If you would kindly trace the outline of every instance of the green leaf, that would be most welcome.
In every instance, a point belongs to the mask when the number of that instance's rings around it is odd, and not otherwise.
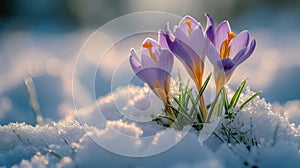
[[[241,93],[242,92],[246,82],[246,80],[243,80],[241,84],[238,88],[231,100],[229,107],[229,109],[232,108],[234,108],[236,105],[240,97]]]
[[[203,85],[197,95],[196,99],[193,100],[196,102],[198,102],[203,93],[206,88],[209,81],[211,77],[212,73],[210,73],[210,74],[206,79]],[[191,93],[192,92],[188,92],[190,99],[194,98],[193,97]],[[197,105],[193,103],[193,106]]]
[[[212,73],[210,73],[208,77],[207,77],[200,90],[198,94],[201,96],[206,88],[208,84],[208,82],[209,82],[212,75]]]
[[[197,114],[196,112],[199,122],[202,122],[203,120],[203,115],[201,111],[202,110],[199,110],[198,111],[197,108],[199,106],[199,102],[200,98],[205,90],[212,75],[212,73],[210,73],[208,77],[206,79],[197,95],[196,100],[193,96],[191,92],[188,92],[189,97],[192,103],[192,107],[191,112],[192,112],[197,110],[197,112]]]
[[[247,103],[248,103],[257,96],[261,94],[262,92],[263,91],[258,91],[260,92],[257,92],[244,102],[240,107],[241,110]]]
[[[192,124],[193,122],[193,120],[185,113],[181,111],[178,111],[173,107],[171,107],[172,109],[177,111],[179,113],[177,114],[180,114],[190,122],[187,123]],[[177,115],[177,119],[180,119],[178,117]]]
[[[164,118],[170,120],[171,122],[175,122],[175,120],[170,117],[163,115],[159,115],[156,117],[160,118]]]
[[[221,96],[220,102],[218,108],[217,116],[221,116],[223,108],[225,105],[225,101],[224,98],[223,100]],[[221,94],[221,93],[220,92],[220,94]]]
[[[223,87],[221,91],[222,93],[222,99],[224,100],[225,114],[228,114],[229,109],[229,105],[227,93],[225,88]]]
[[[181,110],[181,108],[184,108],[181,101],[175,97],[173,99],[176,103],[178,106],[178,110]]]
[[[184,113],[185,115],[189,115],[187,107],[182,106],[181,102],[178,102],[178,99],[174,99],[177,104],[178,104],[179,108],[178,109],[174,108],[176,107],[170,106],[171,108],[176,110],[177,113]]]

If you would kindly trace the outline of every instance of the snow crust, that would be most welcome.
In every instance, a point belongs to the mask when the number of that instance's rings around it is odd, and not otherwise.
[[[44,125],[33,126],[23,123],[14,123],[0,126],[0,166],[9,167],[85,167],[98,165],[104,167],[190,167],[250,167],[254,166],[263,167],[300,167],[300,138],[299,117],[291,117],[299,115],[295,109],[291,112],[282,110],[286,107],[275,108],[262,98],[256,98],[247,105],[240,111],[236,110],[237,114],[235,120],[229,124],[226,119],[222,119],[214,131],[219,137],[213,134],[203,143],[199,143],[198,138],[199,133],[193,130],[187,131],[177,131],[171,128],[166,129],[149,120],[148,112],[135,118],[140,122],[133,121],[129,112],[134,111],[133,107],[150,109],[149,104],[139,100],[149,99],[149,92],[142,87],[132,86],[118,89],[113,93],[101,98],[94,104],[84,109],[78,109],[79,121],[64,119],[58,122],[51,122]],[[226,140],[226,136],[222,133],[222,124],[244,138],[243,143],[226,143],[221,140]],[[129,155],[137,151],[143,156],[156,150],[158,154],[145,157],[127,157],[125,153],[114,153],[110,151],[127,151]],[[254,93],[248,88],[241,96],[241,102]],[[122,113],[116,102],[126,107],[126,114]],[[159,151],[167,145],[171,146],[165,150]],[[148,146],[144,142],[144,138],[148,138]],[[125,139],[123,134],[134,139]],[[156,103],[155,108],[162,106]]]

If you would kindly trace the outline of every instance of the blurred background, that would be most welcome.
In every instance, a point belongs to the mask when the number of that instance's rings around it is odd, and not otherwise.
[[[6,124],[12,122],[25,122],[31,124],[35,124],[33,113],[29,103],[29,98],[24,81],[24,77],[31,76],[35,85],[41,112],[45,119],[49,121],[55,121],[68,117],[72,120],[74,108],[72,100],[72,81],[73,69],[77,55],[84,42],[92,32],[104,24],[120,16],[134,12],[143,11],[158,11],[169,12],[181,16],[190,15],[196,18],[204,25],[206,24],[204,13],[210,13],[218,24],[225,19],[230,21],[232,29],[236,32],[248,29],[257,41],[257,47],[253,55],[237,69],[230,83],[231,87],[235,88],[246,77],[253,91],[264,90],[262,97],[276,105],[273,107],[299,110],[300,106],[300,74],[300,56],[299,52],[300,38],[300,1],[294,0],[229,0],[225,1],[213,0],[209,1],[201,0],[167,0],[163,1],[159,0],[144,1],[132,0],[113,0],[109,1],[101,0],[68,0],[64,1],[54,0],[29,0],[25,1],[19,0],[1,0],[0,5],[0,124]],[[110,68],[99,67],[100,71],[96,75],[96,81],[101,81],[95,89],[97,98],[110,93],[109,79],[106,75]],[[97,46],[103,42],[99,41],[90,50],[97,53]],[[120,56],[128,58],[129,50]],[[93,63],[91,58],[91,66],[97,66],[98,63]],[[119,60],[109,60],[113,62]]]

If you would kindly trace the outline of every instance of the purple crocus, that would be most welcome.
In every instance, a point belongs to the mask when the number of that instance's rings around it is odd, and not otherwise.
[[[252,54],[254,50],[257,42],[253,39],[249,45],[250,38],[250,34],[246,29],[237,35],[233,32],[232,32],[228,21],[224,21],[219,24],[215,31],[214,26],[214,22],[210,15],[206,14],[207,19],[206,34],[207,38],[212,42],[208,45],[207,52],[207,56],[208,58],[214,66],[214,75],[216,86],[216,90],[218,94],[221,89],[230,79],[233,73],[237,66],[243,62]]]
[[[203,29],[200,23],[196,20],[190,16],[185,16],[178,25],[174,27],[173,33],[171,32],[168,24],[167,23],[165,38],[169,48],[174,54],[182,63],[190,76],[194,81],[199,92],[202,87],[202,83],[204,67],[204,61],[207,47],[210,41],[204,36]],[[207,117],[207,111],[203,96],[200,96],[200,105],[203,115],[205,121]]]
[[[167,23],[165,37],[169,48],[174,54],[183,64],[185,68],[191,77],[194,81],[196,85],[198,90],[200,90],[202,86],[203,71],[204,67],[204,62],[206,51],[205,51],[209,42],[204,36],[202,27],[200,23],[190,16],[185,16],[178,25],[174,27],[173,33],[171,32],[168,24]]]
[[[169,101],[168,101],[170,93],[171,73],[173,65],[174,59],[172,53],[168,49],[164,47],[165,45],[165,40],[163,36],[161,36],[161,31],[159,34],[159,43],[154,40],[150,38],[145,39],[143,43],[142,42],[142,46],[141,61],[138,57],[135,50],[131,49],[130,59],[129,57],[130,64],[135,74],[143,81],[148,84],[151,89],[164,103],[169,116],[175,119],[175,117],[169,105]]]

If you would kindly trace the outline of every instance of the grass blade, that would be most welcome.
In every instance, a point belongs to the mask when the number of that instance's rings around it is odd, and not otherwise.
[[[209,82],[212,75],[212,73],[210,73],[208,77],[207,77],[200,90],[198,94],[201,96],[206,88],[208,84],[208,82]]]
[[[241,110],[247,103],[248,103],[257,96],[261,94],[262,92],[263,91],[258,91],[260,92],[257,92],[244,102],[240,107]]]
[[[225,114],[228,114],[229,106],[228,98],[227,93],[225,88],[223,87],[221,91],[222,93],[222,99],[224,100]]]
[[[230,108],[234,108],[236,105],[240,97],[242,91],[243,91],[246,81],[247,80],[243,80],[241,84],[238,88],[231,100],[229,107]]]
[[[172,109],[178,112],[178,114],[180,114],[185,118],[189,120],[189,122],[187,123],[192,124],[193,123],[192,119],[186,114],[180,111],[179,111],[173,107],[171,107]],[[177,115],[177,121],[179,119]]]

